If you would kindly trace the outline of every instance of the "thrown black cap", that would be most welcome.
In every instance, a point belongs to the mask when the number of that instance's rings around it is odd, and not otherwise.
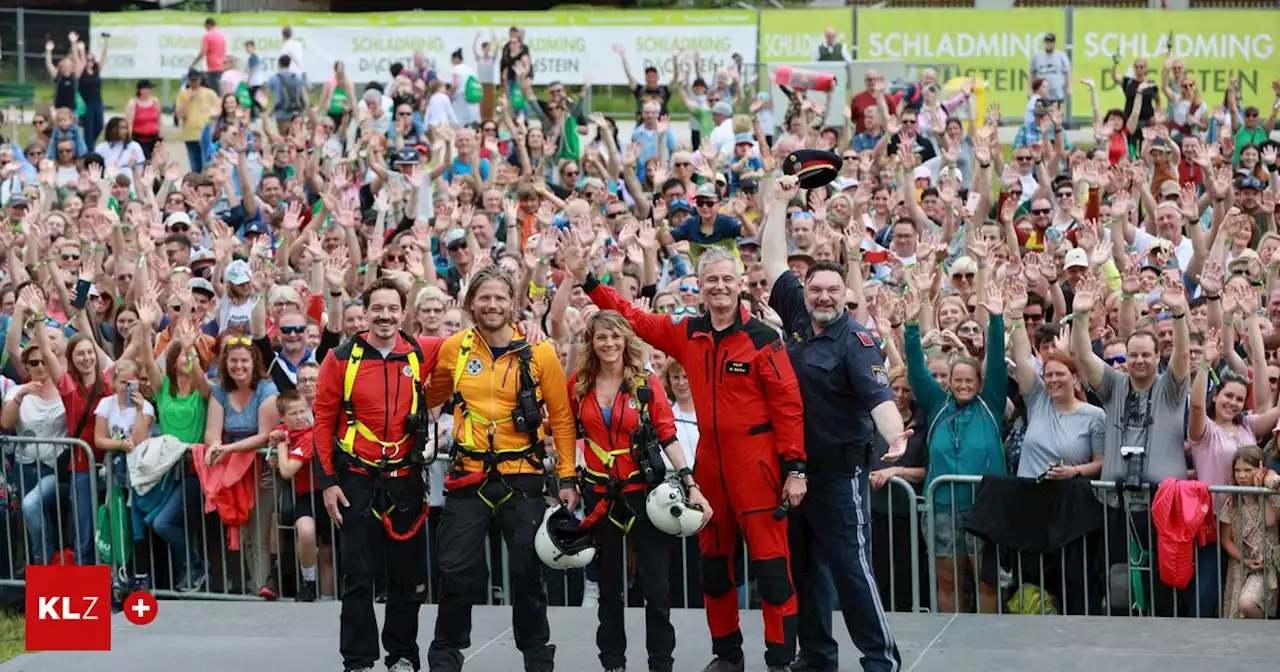
[[[837,177],[842,166],[842,160],[840,156],[834,153],[820,150],[798,150],[789,154],[782,164],[783,172],[787,175],[793,175],[799,178],[799,186],[804,189],[815,189],[826,185]]]

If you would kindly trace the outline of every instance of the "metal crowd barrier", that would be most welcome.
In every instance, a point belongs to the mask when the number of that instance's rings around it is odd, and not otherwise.
[[[1188,586],[1179,588],[1166,584],[1160,575],[1157,534],[1150,513],[1154,487],[1118,490],[1115,482],[1089,482],[1101,514],[1102,528],[1049,553],[1027,553],[986,542],[963,528],[967,512],[958,512],[957,491],[965,487],[976,497],[983,477],[951,475],[938,477],[927,489],[924,506],[928,552],[929,590],[940,611],[972,611],[980,613],[1058,614],[1122,616],[1223,617],[1227,589],[1244,582],[1249,573],[1241,562],[1229,559],[1224,547],[1220,525],[1215,524],[1217,541],[1203,547],[1193,547],[1192,575]],[[1266,503],[1280,501],[1280,492],[1256,487],[1210,486],[1216,520],[1239,530],[1256,521],[1245,519],[1254,497],[1265,514]],[[1257,533],[1256,555],[1280,566],[1276,526]],[[1233,505],[1235,523],[1222,519],[1224,504]],[[939,506],[937,495],[945,487],[943,500],[950,506]],[[1236,580],[1233,584],[1227,566],[1236,567]],[[962,606],[972,596],[972,608]],[[1262,576],[1264,594],[1268,575]],[[1263,606],[1261,617],[1271,617]]]
[[[121,477],[127,473],[123,454],[111,453],[100,465],[82,440],[0,436],[7,467],[4,480],[6,549],[0,555],[0,586],[24,586],[23,567],[35,563],[108,563],[123,584],[139,574],[149,575],[153,592],[167,598],[257,600],[262,583],[271,583],[280,599],[297,597],[302,581],[292,482],[281,477],[270,451],[262,450],[252,478],[258,484],[256,513],[241,530],[241,550],[227,549],[227,530],[216,514],[204,512],[204,499],[187,456],[173,467],[167,497],[172,508],[164,519],[135,516],[140,499]],[[876,576],[886,611],[970,611],[991,613],[1222,617],[1225,594],[1250,577],[1243,564],[1228,557],[1222,539],[1195,553],[1192,582],[1180,591],[1164,585],[1159,574],[1155,531],[1149,514],[1152,487],[1117,492],[1115,483],[1091,481],[1103,528],[1068,545],[1055,555],[1025,553],[985,543],[964,529],[964,515],[955,515],[958,489],[967,488],[976,495],[982,477],[957,475],[938,477],[921,497],[909,482],[895,477],[884,485],[889,495],[868,521]],[[696,538],[673,544],[669,586],[672,608],[702,607],[700,567]],[[340,535],[330,521],[328,534],[316,530],[317,599],[340,597]],[[595,569],[562,572],[544,570],[550,605],[575,606],[593,598],[589,588]],[[1218,503],[1233,502],[1233,530],[1245,529],[1259,509],[1247,503],[1280,500],[1280,493],[1262,488],[1217,486],[1209,488]],[[484,559],[490,576],[484,602],[493,605],[510,605],[511,597],[506,545],[494,531]],[[58,468],[37,469],[30,461],[40,445],[82,452],[93,476],[69,477],[65,456]],[[436,603],[440,586],[436,557],[438,507],[426,527],[427,601]],[[1247,554],[1280,560],[1280,540],[1275,527],[1251,536]],[[739,602],[745,608],[759,607],[744,543],[739,568]],[[624,605],[639,606],[632,584],[634,559],[624,540]],[[129,558],[121,549],[103,539],[129,544]],[[104,534],[98,523],[107,521],[113,528]],[[381,578],[374,591],[386,594]],[[127,511],[113,510],[123,500]],[[938,548],[941,539],[953,550]],[[940,583],[950,594],[939,594]]]
[[[5,467],[0,490],[4,495],[5,550],[0,556],[0,586],[25,586],[25,567],[35,563],[50,564],[90,564],[98,562],[94,536],[99,497],[98,469],[89,446],[78,439],[0,436],[0,451],[3,455]],[[70,473],[71,456],[76,452],[82,453],[88,471]],[[21,547],[20,564],[14,551]],[[53,464],[40,460],[53,458]]]

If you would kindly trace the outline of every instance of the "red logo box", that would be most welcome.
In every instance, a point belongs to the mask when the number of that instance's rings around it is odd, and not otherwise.
[[[29,566],[26,572],[26,614],[25,645],[27,650],[46,651],[107,651],[111,649],[111,614],[110,605],[111,571],[109,566]]]

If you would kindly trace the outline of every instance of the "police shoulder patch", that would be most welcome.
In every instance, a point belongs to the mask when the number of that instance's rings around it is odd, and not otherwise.
[[[882,386],[889,386],[889,377],[887,369],[883,366],[877,365],[873,365],[871,368],[875,380]]]
[[[465,369],[468,374],[474,376],[479,375],[483,369],[483,365],[478,358],[471,358],[467,364]]]
[[[858,339],[864,347],[874,347],[876,343],[873,337],[868,332],[859,331],[857,334]]]

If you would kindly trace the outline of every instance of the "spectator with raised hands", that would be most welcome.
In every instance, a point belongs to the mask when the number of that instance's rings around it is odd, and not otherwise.
[[[909,384],[926,419],[929,455],[926,487],[941,475],[967,475],[1006,474],[1002,443],[1008,366],[1003,356],[987,357],[985,369],[980,361],[965,356],[955,358],[949,365],[949,389],[944,390],[930,373],[921,343],[920,322],[923,298],[921,290],[913,287],[904,294],[905,323],[904,344]],[[982,568],[979,558],[983,553],[981,541],[964,531],[965,518],[973,503],[974,493],[970,488],[944,485],[934,489],[935,535],[933,539],[938,588],[937,609],[943,612],[966,612],[964,577],[977,576],[978,611],[993,612],[999,607],[993,567]],[[990,316],[986,330],[988,353],[1004,353],[1004,290],[996,283],[989,284],[981,303]]]
[[[1026,284],[1021,276],[1011,275],[1005,279],[1006,315],[1010,321],[1010,339],[1015,378],[1027,409],[1027,431],[1022,446],[1017,475],[1022,478],[1059,480],[1073,478],[1097,479],[1101,472],[1104,450],[1105,415],[1102,410],[1085,402],[1075,361],[1066,353],[1054,352],[1042,358],[1040,364],[1043,374],[1038,373],[1023,314],[1027,299]]]

